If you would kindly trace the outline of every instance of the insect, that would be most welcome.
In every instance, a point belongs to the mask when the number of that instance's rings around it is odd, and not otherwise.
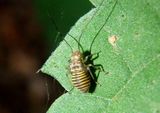
[[[68,35],[74,39],[78,44],[78,46],[79,50],[73,51],[73,50],[70,44],[64,39],[64,40],[71,49],[72,50],[72,54],[70,60],[69,66],[69,70],[71,75],[71,81],[74,87],[75,87],[80,90],[80,91],[85,93],[90,91],[91,85],[92,85],[91,83],[92,79],[96,84],[96,78],[94,76],[94,72],[90,70],[92,69],[90,68],[94,68],[94,70],[98,69],[104,71],[103,66],[101,65],[94,65],[92,61],[98,57],[100,52],[92,54],[91,55],[91,50],[93,43],[100,32],[104,26],[107,22],[110,16],[113,11],[118,0],[117,0],[114,5],[111,11],[101,27],[100,27],[98,31],[91,42],[90,48],[88,52],[90,54],[86,55],[85,54],[85,53],[81,44],[80,45],[80,40],[82,36],[82,35],[86,29],[85,28],[82,30],[78,40],[70,34],[66,34]],[[94,17],[99,10],[105,0],[102,0],[102,1],[99,6],[95,13],[91,18],[90,20],[85,27],[87,27],[89,23]],[[95,55],[97,56],[94,58],[92,58],[94,54]],[[81,49],[83,51],[80,51],[80,47]]]
[[[80,91],[84,92],[88,92],[91,84],[90,77],[88,71],[90,71],[90,70],[86,64],[85,66],[85,60],[84,62],[83,54],[79,51],[75,51],[74,53],[73,51],[71,58],[70,64],[69,68],[70,66],[70,71],[72,75],[72,82],[76,88],[77,87]]]
[[[96,81],[90,68],[90,67],[94,67],[96,66],[91,63],[87,63],[87,61],[91,58],[93,54],[90,54],[86,56],[85,57],[84,52],[82,52],[79,50],[73,51],[72,49],[72,53],[70,61],[69,68],[71,75],[71,79],[73,86],[80,90],[80,91],[84,92],[84,93],[89,91],[91,84],[91,76],[92,78],[96,83]],[[67,44],[71,47],[66,40],[65,40]],[[73,36],[71,37],[73,38],[77,41]],[[96,53],[96,54],[100,54],[98,53],[100,52]],[[79,43],[78,43],[79,45],[81,44]]]
[[[79,37],[79,40],[78,40],[71,35],[69,33],[68,35],[74,39],[78,44],[78,46],[79,50],[73,51],[72,47],[69,44],[64,38],[64,40],[70,47],[72,51],[72,54],[70,60],[69,68],[71,75],[71,79],[73,86],[80,90],[80,91],[86,93],[84,92],[89,92],[91,84],[91,80],[94,80],[97,84],[95,77],[93,76],[94,74],[91,70],[90,66],[91,67],[93,67],[95,69],[99,69],[103,71],[104,71],[103,66],[101,65],[94,65],[94,64],[90,62],[88,63],[89,58],[91,60],[92,60],[98,57],[100,52],[94,54],[91,54],[91,50],[93,43],[95,40],[97,36],[100,32],[104,26],[107,22],[109,18],[109,17],[113,11],[114,7],[115,8],[117,1],[116,1],[114,5],[112,10],[109,15],[106,19],[104,23],[98,31],[96,35],[94,37],[91,43],[90,48],[90,52],[89,50],[90,54],[86,56],[85,56],[82,45],[80,44],[80,40],[82,36],[82,32],[83,33],[82,31]],[[92,59],[92,57],[93,55],[97,55],[96,57]],[[82,51],[81,53],[80,49],[81,47]],[[99,7],[101,6],[104,0],[101,3],[101,5]],[[89,24],[88,22],[86,26]],[[94,13],[93,17],[95,15]],[[91,20],[93,18],[92,16]],[[96,11],[95,13],[97,13]]]

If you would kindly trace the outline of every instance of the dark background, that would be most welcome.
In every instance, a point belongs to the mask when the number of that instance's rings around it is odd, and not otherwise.
[[[66,91],[59,84],[55,79],[48,75],[41,73],[36,73],[47,59],[51,53],[58,46],[59,42],[63,40],[64,36],[79,18],[90,10],[93,6],[88,2],[90,1],[82,0],[77,1],[75,0],[26,0],[0,0],[0,113],[45,113],[53,101]],[[58,32],[63,34],[56,38]]]

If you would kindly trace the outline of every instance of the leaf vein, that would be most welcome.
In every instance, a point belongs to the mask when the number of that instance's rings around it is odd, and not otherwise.
[[[121,94],[126,87],[136,76],[136,75],[142,71],[154,61],[160,57],[160,54],[159,54],[157,55],[155,56],[157,57],[154,57],[140,69],[139,69],[132,74],[131,77],[123,86],[111,99],[111,100],[115,100],[118,95]]]

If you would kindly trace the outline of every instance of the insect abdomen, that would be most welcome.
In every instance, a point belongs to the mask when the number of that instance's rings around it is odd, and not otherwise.
[[[80,71],[79,71],[72,73],[72,81],[73,85],[81,91],[84,92],[88,92],[90,87],[90,77],[86,71],[82,70]]]
[[[85,64],[83,60],[83,57],[80,51],[76,51],[72,53],[70,65],[70,70],[72,77],[72,82],[74,86],[78,89],[83,92],[88,92],[91,84],[90,77],[90,76],[88,72],[87,66]]]
[[[90,76],[88,72],[87,67],[83,62],[81,59],[82,57],[80,52],[78,51],[73,53],[71,58],[70,69],[72,77],[72,82],[74,86],[80,90],[80,91],[85,92],[89,91],[90,85]]]

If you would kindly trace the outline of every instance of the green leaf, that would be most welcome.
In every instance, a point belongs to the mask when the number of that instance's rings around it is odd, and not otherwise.
[[[102,72],[101,71],[98,77],[98,81],[101,85],[97,84],[94,93],[82,93],[74,88],[74,90],[61,96],[60,98],[55,101],[48,111],[48,113],[159,113],[160,111],[160,50],[160,14],[159,10],[160,0],[136,0],[132,1],[126,0],[90,0],[96,7],[79,19],[75,26],[71,29],[69,33],[73,36],[78,39],[82,32],[81,43],[84,50],[89,50],[91,43],[95,36],[97,36],[93,43],[92,49],[92,53],[101,52],[98,58],[94,60],[94,64],[101,64],[104,68],[109,74]],[[69,72],[67,68],[69,64],[68,60],[70,59],[71,54],[71,50],[67,44],[63,40],[59,46],[52,54],[41,69],[41,71],[50,75],[57,79],[66,90],[70,91],[73,87],[68,76]],[[73,38],[68,35],[66,35],[65,39],[71,46],[74,50],[78,50],[77,44]]]

